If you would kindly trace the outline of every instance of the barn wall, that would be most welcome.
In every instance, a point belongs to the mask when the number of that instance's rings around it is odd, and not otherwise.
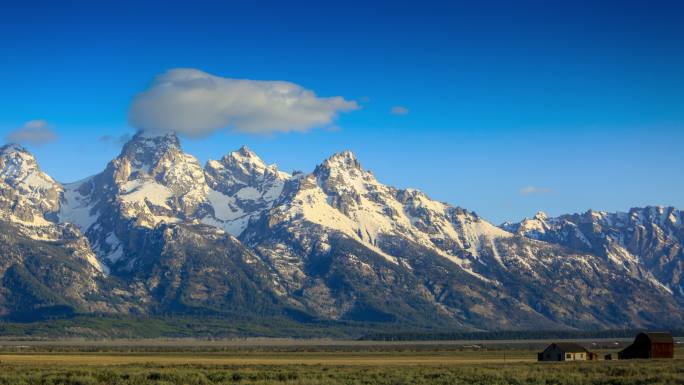
[[[652,358],[673,358],[674,354],[674,348],[673,344],[660,343],[652,344],[652,348],[651,355]]]
[[[618,354],[619,359],[633,359],[666,358],[674,358],[674,344],[667,342],[652,342],[650,337],[643,333],[639,333],[635,339],[634,343],[626,348]]]

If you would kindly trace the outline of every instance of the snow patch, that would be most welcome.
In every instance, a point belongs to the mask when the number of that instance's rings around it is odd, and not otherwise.
[[[122,187],[122,193],[120,197],[123,202],[130,203],[144,203],[148,202],[154,205],[168,209],[169,209],[168,200],[173,196],[173,192],[168,189],[167,187],[152,181],[147,181],[133,180],[125,183]]]
[[[60,208],[58,215],[59,221],[65,223],[72,223],[81,229],[84,233],[96,222],[98,218],[96,214],[92,213],[92,207],[89,201],[89,197],[83,196],[78,192],[79,187],[90,180],[87,179],[83,181],[65,185]]]

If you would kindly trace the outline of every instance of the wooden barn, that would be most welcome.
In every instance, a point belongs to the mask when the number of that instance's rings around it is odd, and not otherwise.
[[[575,343],[563,342],[553,343],[547,347],[544,351],[538,353],[538,361],[582,361],[590,359],[590,353],[583,347]]]
[[[642,332],[637,335],[633,343],[618,353],[618,359],[641,359],[664,358],[673,358],[674,352],[674,341],[672,335],[666,332]]]

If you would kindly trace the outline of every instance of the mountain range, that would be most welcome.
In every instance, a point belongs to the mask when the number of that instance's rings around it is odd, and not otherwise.
[[[26,149],[14,144],[0,149],[0,319],[21,322],[89,315],[99,317],[187,317],[232,320],[239,318],[286,320],[296,323],[356,323],[428,330],[581,330],[640,328],[675,328],[684,324],[684,216],[676,208],[655,206],[614,213],[593,211],[551,218],[541,213],[517,223],[492,224],[471,211],[434,200],[418,190],[393,188],[378,181],[349,150],[332,155],[309,173],[288,173],[265,163],[245,146],[205,165],[182,150],[177,136],[137,133],[101,173],[75,183],[61,184],[45,173]]]

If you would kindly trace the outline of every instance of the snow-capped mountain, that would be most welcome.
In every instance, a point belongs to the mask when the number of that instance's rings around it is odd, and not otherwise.
[[[34,157],[25,149],[17,145],[7,145],[0,148],[0,219],[16,225],[17,232],[26,237],[36,240],[62,242],[64,247],[68,249],[78,257],[89,262],[95,269],[102,270],[100,263],[96,260],[85,238],[83,238],[78,228],[72,224],[59,224],[57,214],[60,208],[60,198],[64,190],[62,186],[40,169]]]
[[[163,223],[181,223],[209,213],[206,203],[210,192],[205,180],[203,170],[198,160],[192,156],[181,151],[180,144],[176,135],[150,136],[139,134],[125,144],[120,155],[109,163],[102,173],[79,182],[65,185],[59,216],[61,221],[73,223],[80,227],[90,240],[100,260],[108,266],[119,262],[126,251],[126,236],[131,228],[153,229]]]
[[[562,245],[574,249],[592,253],[604,258],[617,268],[635,272],[646,273],[649,279],[679,297],[684,297],[684,228],[682,212],[672,207],[651,206],[643,208],[634,208],[627,212],[608,213],[590,210],[582,214],[565,215],[555,218],[549,218],[542,212],[537,213],[532,219],[526,219],[519,223],[506,223],[501,227],[517,234],[543,241]]]
[[[247,228],[240,238],[277,272],[280,283],[302,307],[340,319],[363,312],[377,315],[378,319],[395,319],[397,309],[403,304],[387,304],[398,296],[415,304],[428,302],[433,311],[460,324],[512,328],[520,322],[555,327],[569,324],[576,327],[625,326],[624,320],[639,318],[639,311],[654,306],[643,300],[629,302],[621,308],[615,308],[614,303],[625,303],[628,296],[647,289],[652,297],[669,297],[668,292],[655,281],[623,274],[616,280],[613,269],[600,257],[587,252],[564,249],[552,244],[530,240],[495,226],[472,212],[433,200],[417,190],[402,190],[383,185],[369,172],[364,170],[354,155],[347,151],[330,157],[308,175],[298,175],[286,184],[283,194],[272,209],[264,214],[261,221]],[[676,313],[678,306],[671,297],[661,303]],[[374,297],[361,287],[361,283],[374,286]],[[421,307],[404,310],[402,316],[406,317]],[[400,288],[387,282],[401,282]],[[410,281],[410,291],[402,291]],[[341,270],[345,271],[343,279],[339,275]]]
[[[280,195],[286,182],[292,177],[288,174],[278,170],[276,165],[267,165],[254,153],[245,146],[236,151],[232,152],[218,161],[210,160],[205,167],[205,177],[210,190],[208,198],[213,211],[213,215],[202,218],[203,223],[220,227],[235,236],[239,236],[253,219],[272,207],[274,202]]]
[[[429,199],[425,194],[415,190],[401,190],[379,183],[370,171],[364,171],[353,153],[346,151],[334,155],[317,167],[312,174],[301,176],[292,182],[293,188],[286,200],[279,204],[271,215],[273,224],[283,221],[289,224],[304,221],[332,230],[340,232],[381,254],[389,261],[410,266],[410,261],[399,259],[382,251],[379,245],[386,237],[398,237],[406,239],[430,250],[457,264],[466,271],[476,275],[470,265],[472,260],[478,256],[483,245],[490,245],[495,240],[513,235],[462,209]]]
[[[62,192],[62,186],[45,173],[41,171],[33,155],[18,145],[7,145],[0,148],[0,200],[0,215],[6,220],[13,222],[36,227],[49,225],[55,214],[59,209],[59,199]]]
[[[27,308],[0,296],[0,309],[9,318],[58,302],[74,312],[163,315],[178,314],[227,317],[231,314],[290,317],[297,320],[397,322],[403,325],[465,329],[612,328],[678,325],[684,320],[684,303],[680,278],[683,265],[681,212],[673,209],[647,208],[624,214],[592,213],[548,219],[543,213],[520,223],[495,226],[473,212],[431,199],[421,191],[385,186],[348,151],[332,155],[310,173],[284,173],[245,147],[202,165],[194,156],[184,153],[175,134],[157,136],[138,133],[100,174],[62,186],[40,170],[32,155],[15,145],[0,149],[0,222],[19,233],[0,242],[0,249],[15,250],[18,238],[29,240],[34,250],[61,250],[64,260],[81,261],[68,273],[81,278],[73,280],[86,296],[39,297]],[[15,274],[1,282],[7,294],[28,280],[45,292],[67,290],[32,270],[28,279],[20,250],[3,260],[0,274]]]

